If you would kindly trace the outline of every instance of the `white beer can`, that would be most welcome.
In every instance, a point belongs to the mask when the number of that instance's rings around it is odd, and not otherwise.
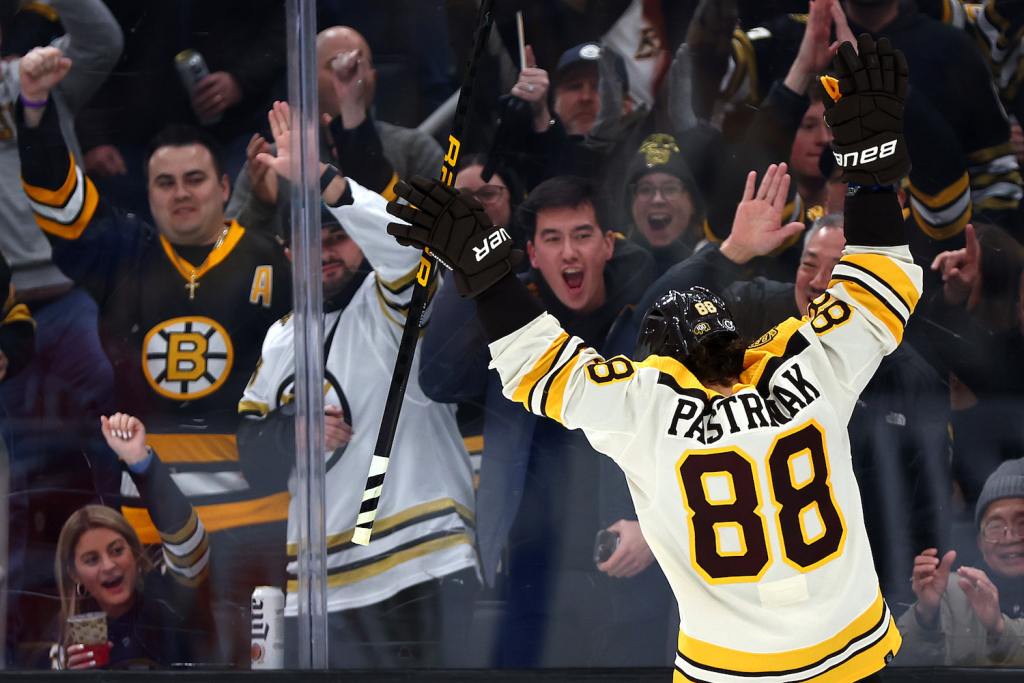
[[[269,586],[259,586],[254,591],[251,598],[251,670],[267,669],[284,669],[284,594],[281,589]]]

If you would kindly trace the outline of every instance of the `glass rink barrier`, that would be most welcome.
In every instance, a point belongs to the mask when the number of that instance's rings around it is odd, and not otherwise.
[[[0,3],[0,271],[6,290],[0,322],[0,574],[5,677],[64,676],[63,670],[158,671],[167,676],[396,681],[1017,681],[1024,677],[1024,227],[1021,210],[1023,9],[1013,0],[557,0],[51,0]]]

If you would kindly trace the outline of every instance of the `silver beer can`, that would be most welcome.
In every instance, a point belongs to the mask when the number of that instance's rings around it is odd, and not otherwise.
[[[281,589],[269,586],[259,586],[253,592],[251,599],[251,670],[267,669],[282,669],[284,665],[284,594]]]
[[[190,98],[194,97],[194,92],[199,82],[211,73],[201,53],[192,49],[186,49],[178,53],[175,57],[175,65],[182,83]],[[220,115],[199,121],[204,125],[211,125],[220,121],[222,117]]]

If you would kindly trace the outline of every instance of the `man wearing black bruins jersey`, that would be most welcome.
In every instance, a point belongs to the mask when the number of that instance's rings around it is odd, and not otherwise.
[[[106,205],[65,144],[48,94],[67,72],[71,62],[55,48],[35,48],[21,64],[21,98],[16,111],[23,182],[37,222],[50,240],[56,264],[95,298],[100,308],[100,334],[115,371],[116,404],[140,416],[151,429],[147,442],[172,469],[172,478],[193,504],[212,541],[211,588],[220,631],[243,644],[246,632],[248,598],[254,585],[282,585],[288,497],[284,484],[251,488],[239,467],[236,443],[237,401],[259,357],[261,342],[268,327],[291,307],[289,266],[282,249],[267,236],[247,231],[235,221],[225,221],[223,208],[230,190],[214,142],[202,131],[187,127],[168,127],[150,145],[146,163],[148,192],[155,228]],[[145,543],[176,542],[159,536],[127,475],[122,481],[123,511]],[[239,660],[248,648],[231,647],[227,654]]]

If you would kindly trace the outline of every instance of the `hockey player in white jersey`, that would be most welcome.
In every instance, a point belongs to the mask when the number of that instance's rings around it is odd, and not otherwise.
[[[326,483],[327,604],[332,667],[423,666],[443,664],[437,643],[449,634],[428,629],[447,629],[446,616],[460,610],[468,617],[471,596],[477,584],[477,562],[473,535],[474,505],[469,459],[455,421],[454,406],[430,401],[418,387],[418,355],[401,414],[405,429],[397,435],[388,485],[382,496],[373,542],[367,547],[351,542],[379,422],[420,256],[396,244],[384,230],[389,220],[385,199],[321,163],[327,217],[322,228],[325,311],[324,320]],[[264,476],[287,476],[294,463],[294,318],[289,314],[268,329],[260,362],[240,401],[239,410],[247,419],[238,432],[241,458],[252,449],[270,451],[256,460],[264,470],[276,462],[280,475],[267,471]],[[300,512],[293,497],[288,516],[288,576],[285,617],[297,616],[297,559]],[[288,174],[288,107],[278,102],[269,117],[279,155],[267,158],[280,175]],[[408,641],[421,642],[398,652]],[[294,635],[293,623],[286,627],[286,635]]]
[[[811,303],[804,318],[785,320],[748,346],[740,343],[723,301],[702,287],[666,295],[646,314],[635,359],[602,357],[562,330],[510,274],[515,255],[504,231],[490,225],[476,204],[439,184],[417,179],[397,190],[412,206],[389,204],[388,211],[412,225],[393,223],[388,230],[402,243],[429,248],[452,269],[461,294],[475,298],[506,397],[569,428],[581,428],[596,449],[611,457],[625,472],[643,532],[674,591],[681,613],[675,680],[729,682],[854,681],[871,675],[886,665],[899,650],[900,636],[880,591],[863,522],[860,497],[852,469],[847,424],[856,401],[884,355],[895,349],[920,295],[921,271],[912,261],[893,184],[910,169],[902,137],[902,103],[908,81],[905,60],[883,37],[877,44],[866,34],[859,39],[859,56],[848,42],[841,46],[833,66],[837,76],[821,79],[828,94],[826,119],[834,133],[837,158],[851,184],[845,210],[846,249],[826,292]]]

